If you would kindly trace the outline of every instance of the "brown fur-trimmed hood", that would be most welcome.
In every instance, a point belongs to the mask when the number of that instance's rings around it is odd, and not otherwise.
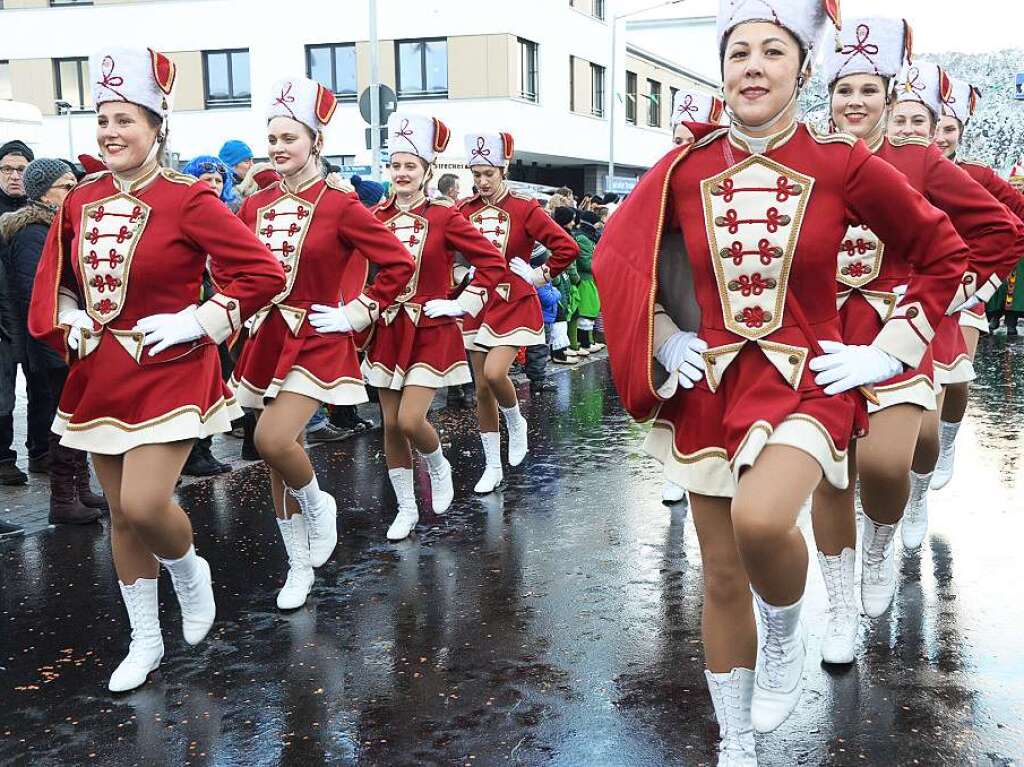
[[[31,202],[19,209],[0,215],[0,240],[9,243],[15,235],[32,224],[39,224],[49,227],[56,215],[56,211],[41,203]]]

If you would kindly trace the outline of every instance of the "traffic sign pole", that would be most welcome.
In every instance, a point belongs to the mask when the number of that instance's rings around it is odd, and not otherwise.
[[[371,177],[378,182],[381,177],[381,148],[380,125],[381,121],[380,98],[380,74],[379,41],[377,19],[377,0],[369,0],[369,26],[370,48],[370,93],[372,169]]]

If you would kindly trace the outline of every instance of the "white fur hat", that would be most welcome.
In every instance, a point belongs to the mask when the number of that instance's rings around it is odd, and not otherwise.
[[[819,41],[829,20],[838,29],[841,25],[839,0],[720,0],[717,21],[719,45],[721,50],[729,34],[735,27],[746,22],[767,22],[776,24],[790,31],[808,52],[817,51]]]
[[[827,83],[831,84],[843,77],[863,74],[876,75],[892,80],[912,59],[912,32],[909,25],[904,19],[877,17],[847,19],[839,36],[839,44],[835,47],[826,47],[824,69]]]
[[[389,140],[388,147],[391,155],[402,152],[413,154],[432,164],[437,155],[445,151],[450,139],[450,130],[445,124],[436,118],[415,114],[395,112],[389,116],[387,128]]]
[[[949,80],[944,71],[936,64],[929,62],[922,62],[918,64],[912,64],[904,67],[898,76],[895,90],[898,102],[915,101],[922,103],[938,118],[942,113],[942,105],[949,96]]]
[[[942,115],[957,118],[965,127],[976,111],[978,101],[980,97],[980,91],[968,82],[954,78],[949,78],[950,84],[950,91],[942,106]]]
[[[466,163],[469,167],[483,165],[505,168],[512,159],[514,152],[514,141],[510,133],[475,133],[467,134],[465,138]]]
[[[147,48],[112,48],[95,53],[90,57],[89,68],[94,106],[110,102],[132,103],[147,108],[165,119],[170,111],[170,99],[176,76],[176,66],[167,56]]]
[[[676,92],[673,101],[671,123],[673,129],[681,123],[698,122],[702,123],[719,124],[724,113],[725,106],[723,101],[719,98],[695,91],[691,92],[681,90]]]
[[[287,117],[302,123],[315,132],[320,131],[333,117],[337,104],[334,94],[318,82],[307,78],[289,78],[278,81],[273,87],[267,110],[267,122],[277,117]]]

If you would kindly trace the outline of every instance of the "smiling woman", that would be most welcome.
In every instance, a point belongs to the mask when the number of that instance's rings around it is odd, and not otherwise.
[[[637,419],[656,419],[645,447],[664,464],[666,478],[689,490],[704,572],[703,634],[708,683],[723,736],[720,763],[756,765],[753,731],[771,732],[787,719],[801,695],[805,647],[799,624],[809,556],[796,522],[801,506],[821,482],[839,491],[849,486],[848,451],[867,421],[861,389],[921,363],[933,331],[957,292],[967,251],[944,215],[927,204],[894,169],[848,135],[823,136],[795,120],[796,99],[828,21],[837,22],[837,3],[820,0],[720,0],[718,26],[725,98],[733,124],[728,128],[690,124],[695,141],[672,151],[648,173],[608,223],[594,258],[614,378],[624,405]],[[926,277],[909,279],[909,302],[893,310],[872,337],[845,345],[836,311],[837,254],[849,228],[864,224],[883,235],[888,247],[901,249]]]

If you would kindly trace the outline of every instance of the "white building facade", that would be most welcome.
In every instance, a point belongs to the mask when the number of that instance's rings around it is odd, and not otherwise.
[[[513,3],[492,0],[378,0],[380,80],[398,93],[399,109],[435,115],[451,126],[454,141],[441,162],[459,163],[464,133],[481,130],[512,132],[518,150],[512,178],[550,185],[566,184],[585,192],[602,191],[608,159],[610,98],[616,97],[616,174],[637,176],[670,148],[669,115],[674,88],[714,89],[714,81],[686,70],[685,64],[628,44],[624,22],[619,22],[617,72],[610,74],[614,0],[523,0]],[[263,110],[274,80],[298,74],[313,76],[338,93],[341,103],[327,135],[326,154],[348,164],[367,164],[366,128],[355,99],[370,83],[369,2],[359,0],[5,0],[0,11],[0,96],[34,104],[44,113],[42,135],[37,143],[48,154],[67,156],[96,152],[86,59],[96,48],[118,45],[144,45],[171,54],[179,68],[170,147],[181,158],[216,153],[225,139],[243,139],[258,155],[266,155]]]

